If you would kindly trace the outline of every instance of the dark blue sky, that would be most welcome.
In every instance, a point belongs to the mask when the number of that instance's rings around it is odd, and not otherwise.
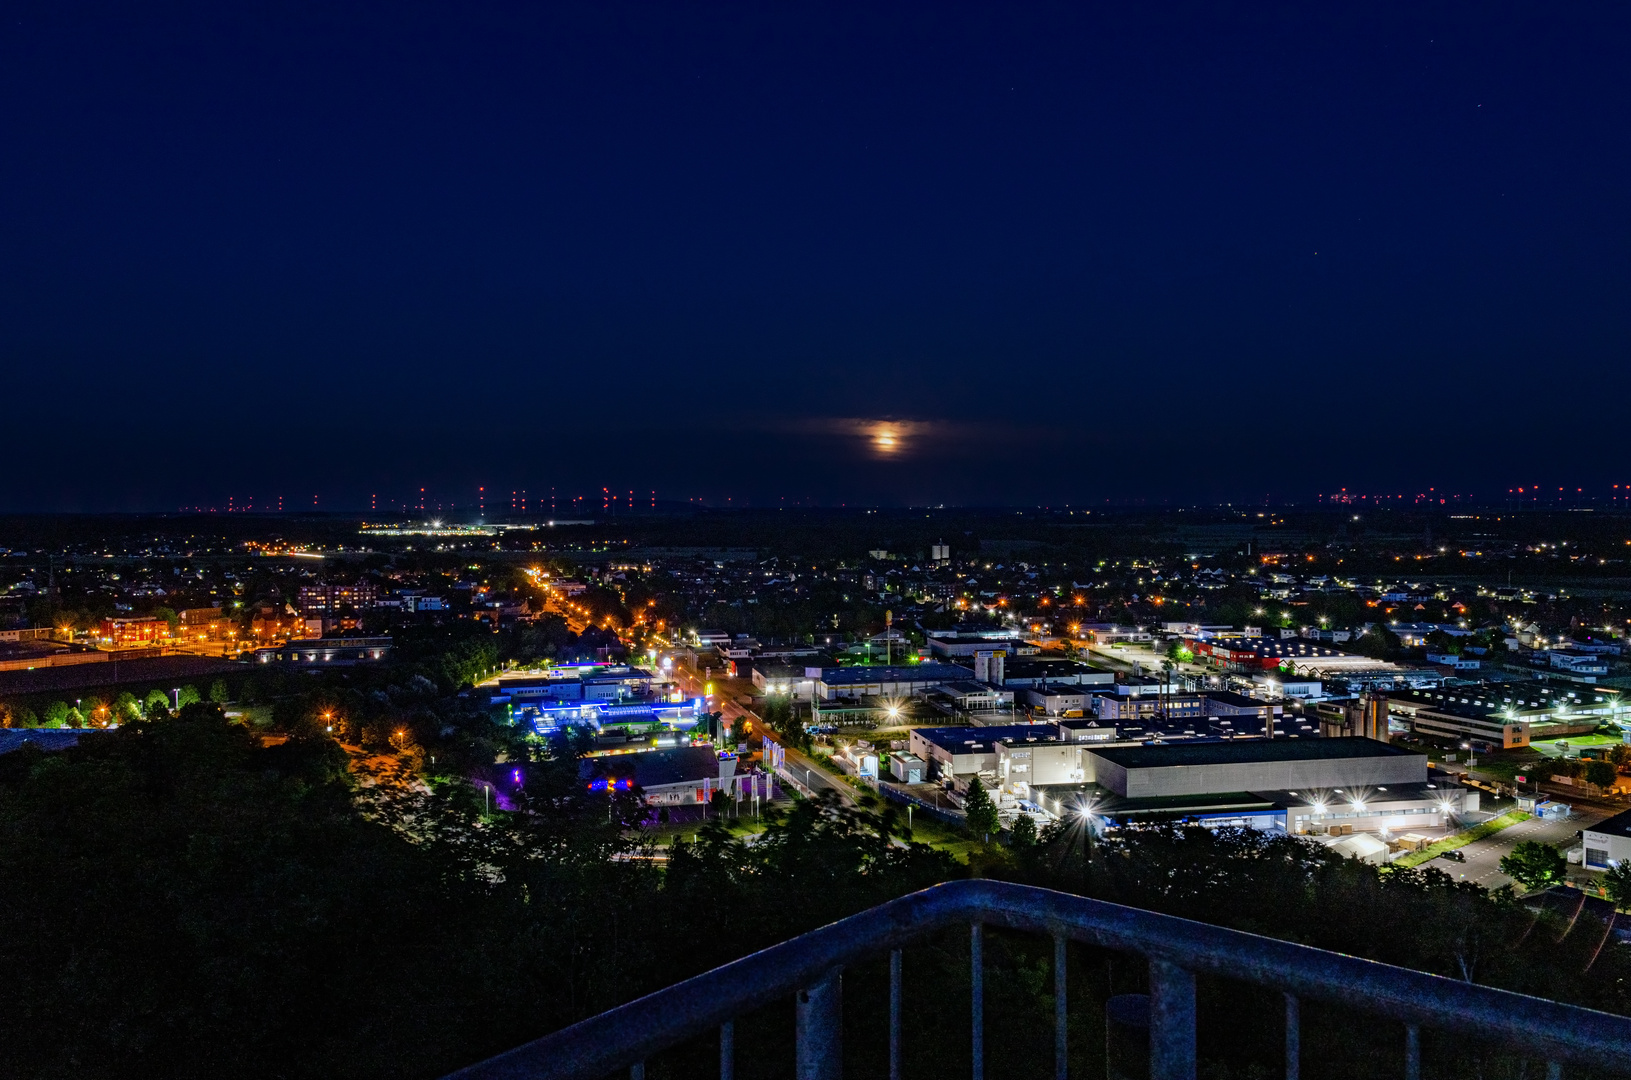
[[[1631,38],[1623,5],[542,4],[154,4],[107,7],[16,2],[0,16],[0,379],[9,463],[0,474],[0,509],[161,508],[248,498],[334,506],[400,499],[421,485],[461,503],[474,491],[656,489],[664,499],[1003,502],[1298,496],[1320,491],[1624,483],[1631,235]],[[877,419],[901,421],[892,450],[877,441]]]

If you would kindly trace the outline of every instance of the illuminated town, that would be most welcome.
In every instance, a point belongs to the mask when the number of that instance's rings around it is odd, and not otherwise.
[[[296,777],[320,761],[366,825],[412,846],[451,836],[490,873],[519,874],[490,844],[551,844],[555,828],[595,829],[613,867],[637,860],[660,895],[713,859],[741,874],[786,844],[872,831],[933,878],[1067,883],[1106,898],[1200,916],[1203,893],[1170,894],[1147,877],[1211,865],[1221,904],[1252,893],[1257,859],[1293,860],[1331,888],[1386,887],[1455,896],[1485,921],[1553,919],[1562,954],[1615,970],[1631,843],[1631,678],[1624,521],[1605,503],[1562,510],[1409,505],[994,511],[884,509],[708,510],[676,503],[569,525],[520,519],[389,523],[345,515],[168,514],[121,521],[86,517],[71,540],[42,541],[18,518],[0,562],[0,762],[97,761],[135,750],[173,725],[221,724],[240,752]],[[1522,937],[1489,947],[1519,957]],[[725,524],[733,544],[706,543]]]
[[[1573,1080],[1631,1074],[1631,470],[1626,469],[1631,9],[1601,4],[1264,5],[584,2],[91,5],[20,0],[0,32],[0,412],[8,446],[0,502],[0,1080],[1008,1080]]]

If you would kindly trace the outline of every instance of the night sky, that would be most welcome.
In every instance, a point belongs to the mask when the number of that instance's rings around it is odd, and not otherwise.
[[[1306,499],[1330,490],[1499,492],[1517,484],[1602,486],[1631,481],[1626,445],[1631,237],[1631,36],[1624,4],[1125,4],[136,4],[112,7],[15,2],[0,14],[0,410],[7,446],[0,509],[173,509],[185,505],[387,506],[417,498],[508,504],[510,489],[567,495],[635,489],[667,501],[1084,504],[1113,499]]]

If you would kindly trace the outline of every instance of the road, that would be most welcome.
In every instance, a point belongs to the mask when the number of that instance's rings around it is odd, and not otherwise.
[[[682,662],[676,661],[673,677],[687,697],[702,697],[706,686],[711,681],[715,691],[713,706],[734,729],[741,720],[753,721],[753,733],[767,741],[779,744],[779,740],[766,727],[759,716],[738,699],[743,696],[750,696],[755,688],[750,680],[730,678],[720,674],[714,675],[700,674]],[[793,775],[802,779],[811,789],[835,791],[848,805],[858,803],[858,793],[845,782],[829,773],[797,748],[784,747],[786,769]]]
[[[1610,810],[1578,805],[1573,815],[1566,818],[1531,818],[1459,849],[1466,859],[1465,863],[1453,863],[1440,858],[1425,864],[1444,871],[1457,880],[1471,881],[1490,889],[1516,883],[1500,872],[1498,865],[1501,858],[1510,853],[1516,844],[1526,841],[1538,841],[1553,845],[1565,850],[1576,843],[1575,833],[1610,816]]]
[[[551,586],[545,585],[543,589],[545,612],[559,615],[564,619],[572,633],[581,635],[588,625],[587,617],[575,608],[571,600],[563,595]]]

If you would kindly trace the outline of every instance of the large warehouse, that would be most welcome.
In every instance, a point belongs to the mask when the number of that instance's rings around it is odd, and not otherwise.
[[[1370,739],[1352,737],[1153,746],[1107,747],[1088,751],[1096,759],[1094,772],[1099,785],[1119,796],[1134,798],[1287,789],[1360,788],[1382,784],[1426,783],[1428,762],[1424,755]]]
[[[1033,798],[1057,814],[1084,806],[1109,825],[1161,819],[1188,819],[1211,825],[1235,824],[1300,833],[1393,832],[1441,827],[1458,813],[1477,809],[1478,793],[1455,784],[1449,777],[1429,774],[1426,756],[1369,739],[1353,737],[1082,748],[1081,782],[1035,788]]]

